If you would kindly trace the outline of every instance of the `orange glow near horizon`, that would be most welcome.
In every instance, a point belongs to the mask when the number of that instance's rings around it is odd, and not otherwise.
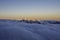
[[[18,20],[22,19],[29,20],[60,20],[60,1],[58,0],[47,0],[49,1],[43,0],[27,0],[23,1],[25,0],[18,0],[20,1],[16,0],[12,1],[14,0],[7,1],[7,0],[4,1],[0,0],[0,7],[1,5],[0,10],[0,19],[13,19]]]
[[[54,16],[56,17],[52,16],[26,16],[14,17],[10,17],[4,16],[0,16],[0,19],[11,19],[18,20],[22,19],[29,20],[60,20],[60,17],[58,16]]]

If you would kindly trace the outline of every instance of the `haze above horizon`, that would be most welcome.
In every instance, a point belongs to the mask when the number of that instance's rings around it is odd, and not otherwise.
[[[60,0],[0,0],[0,19],[34,19],[37,20],[35,19],[47,20],[45,19],[50,20],[60,20]]]

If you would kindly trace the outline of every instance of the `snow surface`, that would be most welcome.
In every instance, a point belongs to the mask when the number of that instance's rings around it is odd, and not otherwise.
[[[14,20],[0,20],[0,40],[60,40],[60,24],[32,24],[21,22]]]

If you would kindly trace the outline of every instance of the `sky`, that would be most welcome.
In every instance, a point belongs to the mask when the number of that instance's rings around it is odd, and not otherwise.
[[[41,20],[60,20],[60,0],[0,0],[0,19],[31,19],[38,20],[36,19]]]

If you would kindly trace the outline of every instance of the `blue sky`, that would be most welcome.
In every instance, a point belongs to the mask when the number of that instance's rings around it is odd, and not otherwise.
[[[12,18],[12,19],[16,18],[16,19],[24,17],[22,18],[29,18],[30,20],[30,18],[34,19],[32,18],[41,19],[55,19],[60,20],[59,17],[60,19],[60,0],[0,0],[0,18]]]

